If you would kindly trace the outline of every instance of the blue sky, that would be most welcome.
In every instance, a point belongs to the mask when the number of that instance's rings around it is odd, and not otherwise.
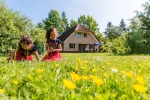
[[[149,0],[5,0],[5,2],[8,7],[9,8],[15,10],[13,11],[18,11],[22,14],[30,18],[34,24],[39,23],[37,22],[42,22],[42,19],[44,19],[48,17],[48,13],[52,10],[50,9],[56,10],[61,14],[65,10],[69,23],[71,19],[77,20],[78,19],[80,15],[89,15],[93,17],[95,19],[99,26],[100,30],[100,32],[104,32],[107,25],[108,21],[112,22],[112,24],[118,26],[120,23],[121,19],[124,19],[125,22],[128,26],[129,22],[127,19],[129,19],[135,16],[134,10],[140,11],[144,11],[143,10],[142,4]]]

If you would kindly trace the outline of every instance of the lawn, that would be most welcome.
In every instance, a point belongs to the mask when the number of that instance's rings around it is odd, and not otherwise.
[[[8,62],[6,61],[6,57],[0,57],[0,76],[1,74],[0,83],[0,100],[150,100],[150,55],[141,55],[119,56],[115,56],[110,54],[94,53],[62,53],[63,61],[46,62],[38,61],[29,62],[31,61],[17,62],[16,61]]]

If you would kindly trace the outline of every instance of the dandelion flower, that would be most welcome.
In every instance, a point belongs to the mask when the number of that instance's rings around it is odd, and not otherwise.
[[[5,91],[2,89],[0,89],[0,93],[4,93]]]
[[[56,67],[60,66],[58,65],[60,64],[55,64]]]
[[[12,82],[16,85],[18,85],[19,82],[15,80]]]
[[[79,81],[81,78],[78,74],[74,73],[70,73],[71,76],[74,80]]]
[[[42,69],[37,69],[36,71],[39,73],[43,73],[45,71]]]
[[[102,69],[105,69],[105,66],[102,66]]]
[[[122,73],[128,77],[133,77],[134,75],[135,74],[131,71],[129,72],[124,72]]]
[[[87,80],[91,77],[82,75],[82,79]]]
[[[126,75],[129,77],[133,77],[134,75],[135,74],[131,71]]]
[[[96,77],[93,77],[93,80],[95,84],[99,85],[103,85],[104,83],[104,81]]]
[[[136,79],[138,82],[139,83],[144,84],[144,81],[142,77],[138,76],[137,75]]]
[[[142,85],[137,84],[133,84],[132,86],[135,90],[136,91],[141,93],[146,91],[146,87]]]
[[[77,88],[76,87],[76,86],[73,82],[69,80],[63,79],[63,82],[66,88],[70,90]]]

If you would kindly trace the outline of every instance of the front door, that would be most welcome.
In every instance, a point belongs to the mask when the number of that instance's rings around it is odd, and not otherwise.
[[[85,52],[85,47],[86,49],[87,44],[79,44],[79,52]]]

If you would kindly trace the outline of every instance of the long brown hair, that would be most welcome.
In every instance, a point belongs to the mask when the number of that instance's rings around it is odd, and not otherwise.
[[[50,36],[51,32],[55,32],[56,31],[57,32],[56,28],[52,28],[48,29],[46,33],[46,37],[47,41],[46,42],[48,43],[50,39]]]

